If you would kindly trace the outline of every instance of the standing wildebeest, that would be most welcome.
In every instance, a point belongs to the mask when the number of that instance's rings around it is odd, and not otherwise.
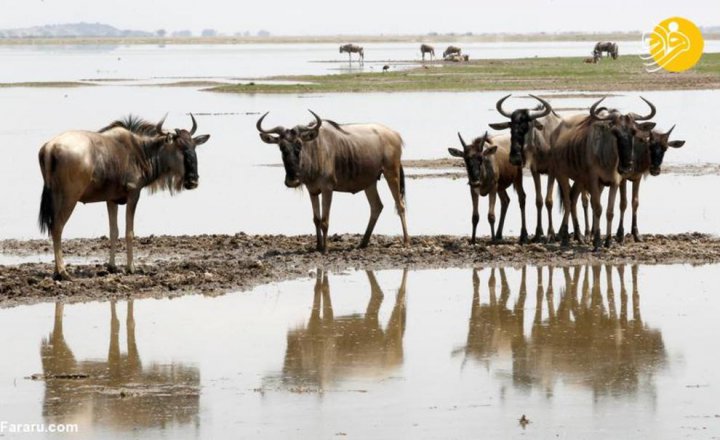
[[[679,148],[685,144],[685,140],[668,140],[675,126],[673,126],[666,134],[652,130],[647,134],[635,138],[633,147],[635,160],[633,171],[624,178],[620,186],[620,218],[616,238],[621,244],[624,240],[624,215],[627,205],[627,182],[629,179],[632,183],[632,235],[636,242],[641,241],[637,225],[637,211],[639,204],[639,189],[642,178],[648,174],[655,176],[660,175],[663,158],[668,147]]]
[[[473,207],[472,222],[472,243],[476,243],[476,230],[479,219],[478,206],[478,197],[489,195],[488,219],[491,229],[491,237],[493,241],[502,240],[502,232],[509,201],[507,189],[512,184],[517,192],[522,218],[522,224],[520,238],[520,243],[527,243],[527,235],[525,217],[525,194],[522,183],[522,168],[512,165],[509,160],[510,148],[510,135],[505,135],[489,138],[487,132],[482,136],[477,138],[468,146],[458,132],[458,137],[463,147],[463,151],[453,148],[448,149],[450,155],[464,159],[468,176]],[[495,201],[498,193],[501,201],[501,211],[497,234],[495,232]]]
[[[383,206],[377,191],[377,180],[384,174],[394,199],[397,211],[401,219],[404,243],[409,244],[405,215],[405,181],[401,158],[403,141],[398,133],[380,124],[348,124],[340,125],[332,121],[324,120],[311,111],[316,120],[309,125],[298,125],[289,129],[279,126],[264,131],[261,124],[269,112],[264,114],[257,122],[256,127],[263,142],[279,145],[286,173],[285,182],[286,187],[294,188],[305,185],[310,195],[316,228],[317,250],[326,251],[330,208],[334,191],[354,193],[365,191],[371,210],[369,222],[360,247],[366,247]],[[322,195],[322,216],[320,206],[320,195]]]
[[[460,56],[461,54],[461,48],[455,46],[449,45],[443,53],[443,58],[446,59],[451,55],[456,55]]]
[[[580,120],[571,122],[565,121],[556,130],[551,140],[552,147],[549,173],[556,178],[560,186],[565,209],[560,234],[564,245],[568,245],[568,221],[570,213],[576,208],[574,204],[580,191],[589,191],[591,200],[593,215],[593,242],[595,251],[600,247],[601,241],[599,224],[602,207],[600,197],[603,186],[609,186],[608,208],[606,213],[607,227],[606,247],[610,245],[611,231],[615,196],[623,178],[632,171],[634,165],[633,150],[633,140],[638,131],[650,131],[656,124],[652,122],[638,122],[650,120],[656,113],[655,105],[641,97],[651,107],[651,112],[644,117],[633,113],[625,114],[615,111],[599,113],[598,106],[603,98],[594,103],[590,109],[590,114]],[[573,179],[575,188],[571,193],[569,179]],[[573,213],[575,231],[579,230],[576,217]]]
[[[510,129],[511,135],[511,143],[509,160],[512,165],[519,167],[527,166],[530,170],[533,178],[536,198],[537,220],[534,241],[539,241],[543,240],[542,212],[543,200],[541,187],[540,174],[548,174],[547,189],[545,201],[548,218],[548,239],[553,241],[555,234],[552,221],[553,194],[554,178],[549,172],[552,144],[550,140],[552,134],[561,124],[564,118],[557,115],[547,101],[534,95],[529,95],[539,101],[540,105],[534,111],[525,108],[517,109],[510,113],[503,109],[503,102],[512,95],[507,95],[496,102],[496,108],[499,113],[510,120],[506,122],[489,124],[491,128],[498,130]]]
[[[117,220],[117,204],[127,204],[126,219],[127,272],[134,272],[132,243],[134,235],[134,214],[142,188],[148,187],[152,190],[168,189],[172,193],[184,189],[195,189],[198,184],[198,168],[195,148],[209,139],[209,135],[192,137],[198,127],[192,114],[192,130],[176,129],[174,133],[163,132],[162,127],[164,119],[155,125],[132,116],[120,121],[116,121],[97,132],[83,131],[70,131],[59,135],[43,145],[39,153],[39,162],[44,182],[38,223],[42,232],[49,231],[53,241],[55,261],[55,279],[70,279],[64,264],[61,246],[61,240],[63,229],[78,201],[84,203],[106,201],[110,226],[110,248],[109,269],[115,269],[115,246],[118,235]]]
[[[619,52],[617,43],[611,42],[598,42],[595,46],[593,52],[594,57],[598,58],[598,59],[602,57],[602,53],[605,52],[606,56],[610,56],[614,59],[617,59]]]
[[[357,53],[359,56],[359,62],[364,62],[364,51],[363,47],[357,45],[351,44],[346,44],[339,47],[339,53],[344,53],[344,52],[348,53],[350,63],[351,61],[352,53]]]
[[[425,59],[425,54],[429,54],[431,60],[433,60],[435,55],[434,48],[433,46],[426,44],[421,44],[420,49],[423,62]]]

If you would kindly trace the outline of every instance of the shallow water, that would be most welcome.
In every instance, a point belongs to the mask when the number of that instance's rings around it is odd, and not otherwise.
[[[342,73],[351,70],[378,71],[388,60],[420,60],[419,43],[364,43],[366,61],[364,66],[347,64],[347,54],[338,54],[339,44],[253,44],[231,45],[88,45],[0,46],[0,57],[7,68],[0,70],[0,82],[103,80],[181,80],[207,78],[221,79],[250,78],[285,75]],[[500,43],[462,43],[461,48],[474,59],[577,56],[589,56],[593,46],[593,42],[550,42]],[[620,42],[620,51],[624,54],[641,54],[641,46],[639,42]],[[705,52],[720,52],[720,41],[705,41]],[[435,43],[438,57],[449,43]]]
[[[212,133],[211,141],[199,148],[200,188],[172,197],[166,194],[144,195],[138,207],[136,234],[264,233],[293,234],[313,232],[310,203],[305,193],[283,187],[284,168],[262,166],[281,163],[278,148],[261,143],[254,126],[260,112],[271,110],[267,123],[289,125],[309,122],[308,107],[323,116],[341,122],[380,121],[400,132],[405,140],[404,159],[430,159],[447,157],[447,146],[458,146],[456,131],[460,131],[468,138],[486,131],[488,122],[500,120],[493,106],[503,92],[297,95],[232,95],[203,92],[188,88],[102,86],[76,89],[0,89],[0,154],[0,175],[4,184],[0,197],[0,238],[41,238],[36,221],[42,182],[36,154],[42,144],[66,129],[97,129],[125,114],[142,110],[141,115],[156,120],[169,111],[167,126],[189,127],[187,112],[197,113],[200,133]],[[641,196],[640,232],[667,233],[694,231],[720,233],[720,207],[694,195],[718,184],[718,176],[662,176],[643,180]],[[664,130],[677,123],[673,136],[688,141],[682,149],[667,152],[666,163],[693,163],[720,162],[720,150],[715,147],[715,131],[705,115],[720,96],[719,91],[646,92],[642,94],[658,105],[657,126]],[[465,179],[422,179],[408,181],[408,220],[411,234],[468,234],[470,229],[470,202]],[[364,195],[340,194],[334,197],[330,233],[363,232],[370,212]],[[65,237],[92,237],[108,234],[105,204],[78,205],[65,230]],[[377,225],[376,233],[397,234],[401,231],[385,182],[379,182],[380,193],[386,207]],[[610,97],[609,104],[631,111],[645,112],[644,104],[632,93]],[[516,197],[512,192],[505,233],[516,236],[520,231]],[[531,234],[535,226],[534,190],[531,179],[525,178],[528,223]],[[550,99],[558,108],[589,106],[596,98],[559,97]],[[488,235],[486,200],[481,201],[480,234]],[[530,101],[518,99],[507,102],[512,105],[534,105]],[[121,231],[124,223],[121,210]]]
[[[136,300],[130,303],[42,304],[0,310],[0,414],[11,423],[79,423],[80,436],[161,438],[173,437],[219,438],[231,430],[237,437],[289,438],[325,438],[344,434],[357,438],[474,438],[480,430],[488,438],[682,438],[712,438],[720,434],[720,420],[717,415],[718,354],[711,344],[720,327],[715,315],[720,305],[713,289],[719,266],[620,266],[483,270],[464,269],[333,273],[259,287],[250,292],[214,297],[189,296],[171,300]],[[27,380],[31,374],[57,375],[80,374],[79,379]],[[531,421],[523,430],[517,421],[523,414]]]

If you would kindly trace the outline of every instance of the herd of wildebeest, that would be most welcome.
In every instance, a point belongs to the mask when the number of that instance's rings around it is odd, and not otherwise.
[[[492,241],[500,241],[510,198],[506,189],[512,185],[517,193],[521,216],[520,244],[529,242],[525,216],[525,192],[523,186],[523,169],[529,169],[535,188],[537,219],[533,241],[555,240],[552,215],[554,183],[558,183],[563,216],[558,235],[563,247],[569,244],[568,220],[572,217],[575,239],[581,243],[591,235],[595,251],[601,246],[600,219],[602,211],[601,194],[605,186],[610,188],[606,209],[607,230],[604,246],[611,246],[615,198],[620,189],[620,222],[616,236],[618,243],[624,240],[623,219],[627,204],[626,181],[632,181],[632,235],[638,242],[637,212],[641,179],[648,174],[659,175],[667,147],[680,148],[685,141],[669,139],[674,127],[665,132],[655,130],[656,107],[641,96],[650,109],[645,115],[600,106],[604,98],[597,101],[585,112],[559,116],[546,99],[531,95],[539,104],[533,108],[505,109],[507,95],[496,102],[496,110],[506,121],[488,124],[492,128],[510,133],[493,135],[486,132],[468,143],[458,132],[461,149],[449,148],[450,155],[463,159],[469,182],[472,205],[472,243],[476,242],[479,196],[489,196],[488,219]],[[63,260],[61,241],[63,229],[77,203],[106,202],[109,216],[110,242],[109,268],[115,269],[115,250],[118,237],[117,213],[119,205],[126,204],[126,271],[133,273],[134,214],[142,189],[178,191],[197,188],[199,179],[196,147],[208,141],[211,135],[196,135],[197,122],[191,113],[192,128],[168,130],[163,127],[165,118],[154,124],[133,116],[118,120],[97,131],[71,131],[60,134],[43,145],[38,155],[44,184],[39,215],[40,231],[48,231],[53,241],[56,279],[70,279]],[[326,252],[331,203],[335,192],[356,193],[364,190],[370,206],[370,218],[359,247],[367,246],[383,206],[376,184],[384,176],[401,220],[404,246],[409,243],[405,209],[405,175],[401,161],[403,141],[399,133],[381,124],[339,124],[311,112],[315,120],[306,125],[264,127],[267,112],[256,121],[256,128],[262,141],[279,147],[285,171],[285,186],[292,188],[305,187],[310,195],[318,251]],[[542,224],[543,198],[540,175],[548,175],[544,203],[547,210],[547,237]],[[578,198],[582,199],[585,217],[585,230],[581,233],[576,208]],[[499,195],[501,206],[499,224],[495,229],[495,202]],[[592,229],[589,221],[588,200],[592,209]]]

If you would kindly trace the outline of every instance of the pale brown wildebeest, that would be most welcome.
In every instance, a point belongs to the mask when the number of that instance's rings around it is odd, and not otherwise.
[[[421,44],[420,49],[423,62],[425,59],[425,54],[429,54],[431,60],[433,60],[435,56],[434,47],[430,45],[426,44]]]
[[[380,124],[338,124],[332,121],[322,119],[310,110],[316,120],[309,125],[298,125],[289,129],[279,126],[266,130],[262,128],[262,123],[269,112],[264,114],[257,122],[256,127],[263,142],[279,145],[286,174],[284,184],[292,189],[305,185],[310,195],[316,228],[317,250],[327,252],[327,236],[329,224],[329,216],[333,192],[348,192],[353,194],[364,190],[371,208],[369,223],[359,247],[366,247],[383,206],[377,191],[377,181],[384,175],[395,201],[395,205],[402,224],[404,245],[409,243],[405,214],[405,180],[401,159],[403,142],[400,134]],[[320,195],[322,195],[322,212],[320,205]]]
[[[589,191],[593,214],[593,243],[595,251],[600,247],[601,239],[599,224],[602,207],[600,198],[603,186],[610,186],[607,214],[607,234],[605,246],[610,246],[613,211],[617,190],[624,176],[631,173],[634,165],[633,150],[633,139],[639,131],[650,131],[656,124],[652,122],[644,122],[652,118],[656,112],[655,105],[641,97],[652,109],[648,115],[642,116],[633,113],[625,114],[613,111],[598,113],[598,106],[605,98],[599,100],[590,107],[590,114],[579,120],[563,121],[564,127],[558,127],[551,138],[551,156],[549,173],[557,179],[563,196],[564,212],[560,234],[563,245],[567,245],[569,240],[568,229],[568,219],[572,210],[575,230],[579,230],[574,204],[580,191]],[[569,179],[574,181],[575,189],[571,192]]]
[[[451,45],[447,47],[443,53],[443,58],[446,59],[451,55],[455,55],[460,56],[462,51],[461,48],[454,46]]]
[[[621,243],[624,241],[624,215],[627,205],[627,181],[632,181],[632,235],[636,242],[641,241],[637,225],[637,210],[639,206],[639,189],[642,178],[648,175],[656,176],[660,174],[665,153],[669,147],[680,148],[685,144],[685,140],[669,140],[671,134],[675,127],[674,125],[668,132],[664,133],[652,130],[648,134],[643,133],[635,138],[633,147],[635,160],[633,171],[624,178],[620,185],[620,215],[619,224],[616,236],[617,241]]]
[[[339,49],[339,53],[348,53],[349,58],[349,62],[352,62],[352,53],[357,53],[359,57],[359,61],[360,63],[364,62],[364,51],[363,47],[358,45],[352,44],[344,44],[346,45],[341,45]]]
[[[507,193],[507,188],[512,184],[518,195],[518,200],[521,212],[522,222],[520,238],[520,243],[527,243],[527,233],[525,219],[525,194],[522,183],[522,168],[514,166],[509,162],[510,146],[510,135],[505,135],[490,137],[487,132],[483,136],[476,138],[469,146],[458,132],[463,151],[453,148],[448,149],[449,153],[464,160],[467,171],[473,208],[472,221],[472,234],[471,243],[476,243],[476,230],[479,219],[478,206],[478,196],[488,196],[488,219],[491,229],[491,240],[496,241],[502,240],[502,232],[510,198]],[[501,211],[497,234],[495,230],[495,203],[498,193],[501,201]]]
[[[109,216],[110,232],[110,248],[109,269],[113,270],[115,266],[115,248],[118,235],[117,220],[118,204],[127,204],[126,219],[127,273],[134,272],[133,258],[134,216],[141,191],[145,186],[153,190],[168,189],[171,193],[187,189],[195,189],[199,183],[196,146],[205,143],[210,135],[193,136],[197,128],[195,119],[191,114],[192,130],[176,129],[174,133],[165,132],[161,129],[165,118],[155,125],[133,116],[112,123],[98,132],[82,131],[71,131],[63,133],[44,144],[39,153],[39,162],[44,182],[38,223],[42,232],[49,231],[53,241],[55,261],[55,279],[70,280],[65,267],[61,246],[62,231],[77,203],[106,202]]]

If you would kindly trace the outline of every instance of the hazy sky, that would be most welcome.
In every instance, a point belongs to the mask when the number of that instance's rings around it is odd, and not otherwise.
[[[684,16],[699,25],[720,25],[720,4],[715,0],[655,0],[651,1],[621,0],[498,0],[489,2],[477,0],[446,0],[434,2],[415,1],[369,0],[350,2],[339,0],[259,0],[253,1],[227,0],[1,0],[0,28],[12,28],[46,24],[84,21],[107,23],[123,29],[155,30],[161,28],[169,30],[190,29],[196,33],[205,28],[213,28],[226,33],[249,30],[267,29],[275,35],[409,33],[444,32],[527,32],[643,30],[651,28],[657,21],[672,16]]]

